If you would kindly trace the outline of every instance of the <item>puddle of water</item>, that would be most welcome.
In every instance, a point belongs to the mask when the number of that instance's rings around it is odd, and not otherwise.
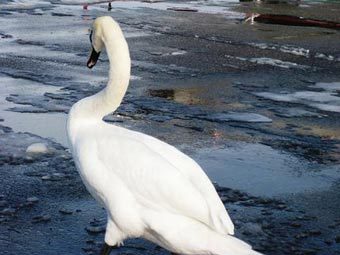
[[[208,100],[202,96],[204,92],[203,93],[204,89],[200,88],[191,88],[186,89],[152,89],[148,90],[149,95],[155,97],[159,97],[175,101],[175,102],[188,105],[203,104]]]
[[[175,81],[177,83],[165,84],[166,88],[155,88],[149,89],[146,93],[154,97],[159,97],[168,99],[184,105],[197,105],[212,108],[219,111],[225,111],[236,110],[240,108],[239,105],[235,109],[234,103],[237,105],[240,101],[231,81],[227,79],[223,76],[213,76],[205,78],[194,78],[183,81]]]
[[[29,113],[20,113],[9,111],[7,109],[17,105],[6,101],[6,97],[11,94],[28,95],[35,95],[43,97],[44,92],[56,93],[58,92],[58,88],[22,79],[15,79],[5,76],[0,76],[0,82],[1,86],[0,93],[0,117],[5,120],[0,124],[11,127],[15,132],[29,132],[47,138],[51,138],[65,146],[68,146],[66,134],[66,125],[67,115],[60,113],[43,113],[39,114]]]
[[[196,152],[193,156],[200,164],[209,176],[220,185],[237,189],[248,192],[255,195],[270,197],[292,194],[314,190],[321,190],[329,188],[338,178],[340,171],[340,165],[329,167],[310,163],[294,156],[275,150],[268,146],[259,144],[237,143],[230,147],[202,149]]]

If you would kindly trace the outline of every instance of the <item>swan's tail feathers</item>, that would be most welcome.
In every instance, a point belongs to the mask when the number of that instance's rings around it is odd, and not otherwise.
[[[198,246],[196,242],[196,248],[199,248],[201,253],[191,253],[194,254],[204,254],[225,255],[262,255],[262,254],[252,249],[250,245],[243,241],[235,237],[230,235],[224,236],[219,234],[215,232],[205,233],[205,239],[201,239],[201,242]]]
[[[225,210],[224,212],[220,213],[214,223],[215,226],[218,226],[217,231],[223,235],[234,235],[234,225],[229,215]],[[217,223],[216,221],[217,219]]]
[[[206,235],[205,245],[212,254],[219,255],[260,255],[262,254],[258,252],[253,250],[251,246],[245,242],[235,237],[230,235],[224,236],[214,232],[213,232],[208,235]]]
[[[143,237],[151,241],[156,243],[172,252],[179,254],[200,254],[223,255],[261,255],[261,253],[254,251],[250,245],[231,235],[224,235],[219,233],[206,225],[188,217],[169,213],[154,213],[149,211],[149,213],[144,215],[148,228]]]
[[[233,236],[229,235],[225,237],[221,237],[225,240],[217,240],[216,247],[221,247],[214,252],[219,255],[262,255],[262,254],[252,249],[252,247],[248,244]]]

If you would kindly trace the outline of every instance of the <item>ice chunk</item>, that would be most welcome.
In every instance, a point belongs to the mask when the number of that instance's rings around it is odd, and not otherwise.
[[[277,116],[289,118],[296,117],[323,117],[320,114],[302,109],[298,108],[283,108],[285,109],[275,110]]]
[[[216,122],[227,122],[232,121],[239,122],[260,123],[272,122],[273,121],[269,118],[260,114],[255,113],[237,112],[230,112],[226,113],[215,113],[204,116],[201,118],[208,120]]]
[[[340,98],[336,93],[340,88],[340,82],[335,82],[331,83],[315,83],[317,84],[311,87],[316,88],[320,88],[326,91],[315,92],[317,91],[299,91],[291,93],[286,93],[258,92],[254,93],[256,96],[275,101],[282,102],[286,102],[302,104],[324,111],[335,112],[340,112]]]
[[[289,68],[306,69],[310,68],[310,66],[297,64],[297,63],[286,61],[282,61],[282,60],[264,57],[257,58],[253,58],[237,57],[229,55],[225,55],[225,57],[242,61],[246,61],[257,64],[262,65],[269,65],[277,67],[289,69]]]
[[[340,113],[340,105],[336,105],[322,104],[318,103],[320,104],[313,104],[309,105],[311,106],[318,109],[325,111],[333,112],[337,112]]]
[[[310,50],[304,48],[291,45],[281,45],[277,44],[259,43],[248,43],[248,45],[249,45],[256,48],[263,49],[278,50],[285,53],[296,55],[300,56],[309,57],[310,53]]]
[[[335,92],[339,90],[340,92],[340,82],[333,82],[327,83],[323,82],[319,82],[315,84],[316,85],[311,87],[314,87],[323,89],[327,91]]]
[[[171,52],[171,55],[175,56],[179,55],[183,55],[187,53],[185,50],[178,50],[180,51]]]
[[[46,144],[42,143],[34,143],[27,147],[26,152],[26,153],[31,154],[45,154],[50,152]]]
[[[259,58],[250,58],[249,61],[255,63],[263,65],[270,65],[279,67],[284,68],[293,68],[306,69],[310,67],[305,65],[300,65],[296,63],[285,61],[281,61],[283,60],[269,58],[263,57]]]

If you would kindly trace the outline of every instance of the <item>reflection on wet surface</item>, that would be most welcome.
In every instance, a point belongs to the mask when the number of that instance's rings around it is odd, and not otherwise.
[[[313,196],[336,199],[337,183],[339,179],[340,145],[339,121],[339,31],[316,27],[296,27],[271,24],[245,23],[241,21],[248,12],[301,16],[312,19],[323,19],[338,22],[339,6],[330,2],[287,3],[222,1],[193,1],[149,3],[132,1],[113,1],[111,12],[107,12],[107,3],[90,5],[84,10],[81,1],[43,1],[13,1],[0,4],[0,42],[0,125],[10,126],[13,130],[0,126],[0,137],[7,147],[0,151],[0,168],[3,173],[0,194],[1,207],[0,225],[6,244],[1,250],[23,254],[55,254],[55,252],[92,254],[97,252],[103,239],[102,233],[96,233],[96,227],[103,229],[105,215],[84,190],[68,153],[63,149],[50,158],[41,157],[37,160],[27,157],[25,150],[30,143],[42,142],[58,148],[48,137],[67,147],[65,132],[66,114],[73,103],[100,90],[107,81],[108,58],[103,53],[95,70],[87,70],[85,64],[89,52],[88,29],[95,16],[111,15],[120,22],[129,44],[132,58],[132,74],[131,85],[121,106],[115,114],[106,117],[108,122],[155,136],[174,145],[198,160],[210,177],[226,188],[219,188],[222,198],[236,223],[240,235],[266,254],[335,254],[339,250],[335,243],[336,229],[327,227],[336,224],[340,216],[334,202],[319,200]],[[166,254],[163,250],[144,242],[132,240],[127,247],[113,253]],[[166,10],[169,8],[187,8],[199,11],[186,13]],[[40,201],[33,205],[27,204],[26,197],[35,195]],[[15,217],[1,214],[3,209],[8,213],[15,211]],[[45,243],[50,241],[53,247],[47,252]],[[29,132],[43,137],[25,134],[15,132]],[[311,208],[305,201],[313,201]],[[31,232],[39,233],[32,238]]]
[[[240,143],[229,147],[203,149],[196,152],[194,156],[201,164],[210,176],[221,185],[247,191],[260,196],[274,196],[301,193],[306,191],[327,190],[331,184],[330,180],[336,181],[340,172],[340,166],[325,168],[321,165],[297,158],[286,153],[281,153],[268,146],[257,144]],[[256,170],[261,168],[261,172]]]

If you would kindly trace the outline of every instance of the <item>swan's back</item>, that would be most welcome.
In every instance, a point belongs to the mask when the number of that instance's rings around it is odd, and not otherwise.
[[[128,183],[129,188],[138,196],[157,204],[163,204],[165,208],[174,210],[178,213],[184,213],[205,223],[220,234],[234,234],[234,226],[214,187],[200,166],[192,159],[174,147],[151,136],[105,123],[99,126],[94,126],[92,132],[90,127],[84,127],[83,136],[79,137],[82,142],[81,146],[83,151],[91,151],[91,155],[84,155],[83,157],[96,157],[108,170],[116,173],[123,182]],[[154,197],[148,197],[148,195],[157,196],[163,188],[170,189],[163,192],[164,197],[159,197],[153,202]],[[90,149],[89,150],[83,149],[87,146],[96,146],[96,150]],[[172,204],[167,204],[170,200]],[[172,197],[176,200],[171,201]],[[83,141],[90,141],[87,143]]]

